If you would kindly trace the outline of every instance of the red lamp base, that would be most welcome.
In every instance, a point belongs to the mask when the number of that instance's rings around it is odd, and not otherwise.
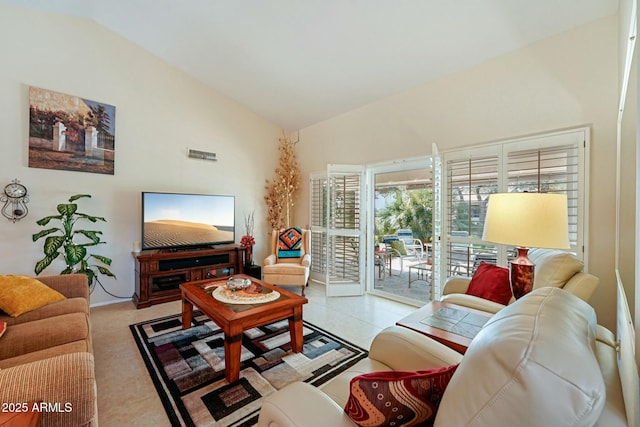
[[[518,249],[518,255],[516,259],[512,260],[510,264],[511,274],[511,288],[515,299],[518,299],[531,291],[533,287],[535,265],[528,257],[528,248],[520,247]]]

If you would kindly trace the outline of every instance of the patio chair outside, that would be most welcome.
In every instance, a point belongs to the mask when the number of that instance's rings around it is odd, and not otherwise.
[[[416,251],[410,251],[406,249],[405,245],[403,240],[399,239],[397,235],[387,235],[383,237],[383,242],[385,246],[385,250],[392,259],[397,257],[400,261],[400,274],[402,273],[404,264],[404,260],[414,260],[419,261],[421,259]],[[389,275],[391,275],[391,271],[389,271]]]
[[[422,259],[424,250],[423,242],[419,239],[415,238],[411,229],[399,229],[396,234],[399,240],[403,241],[406,249],[408,253],[413,253],[420,260]]]

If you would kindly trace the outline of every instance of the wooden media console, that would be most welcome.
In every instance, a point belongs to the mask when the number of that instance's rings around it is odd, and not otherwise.
[[[137,308],[142,308],[157,304],[180,299],[181,295],[179,287],[181,283],[231,275],[243,273],[245,247],[232,244],[208,248],[190,249],[167,249],[147,250],[133,254],[135,261],[135,292],[133,296],[133,301]]]

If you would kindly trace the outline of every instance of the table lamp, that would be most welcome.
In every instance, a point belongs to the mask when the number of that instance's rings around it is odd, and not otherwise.
[[[534,279],[534,271],[535,265],[527,256],[529,247],[544,248],[569,249],[568,230],[568,219],[567,198],[565,194],[547,193],[498,193],[490,195],[484,225],[483,240],[494,243],[517,246],[518,257],[510,262],[510,270],[511,286],[514,297],[518,299],[532,290]]]

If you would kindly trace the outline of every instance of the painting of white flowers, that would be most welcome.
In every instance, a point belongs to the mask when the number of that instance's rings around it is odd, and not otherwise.
[[[29,167],[87,172],[114,175],[115,136],[115,107],[107,104],[35,87],[29,87],[30,114],[29,133]]]

